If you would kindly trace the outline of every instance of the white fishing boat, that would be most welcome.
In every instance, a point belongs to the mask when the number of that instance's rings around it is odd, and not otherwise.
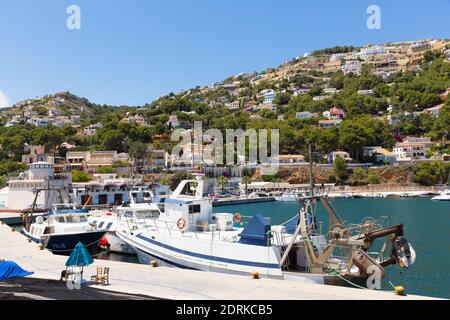
[[[41,216],[37,217],[35,222],[25,226],[22,232],[26,236],[32,239],[34,242],[43,244],[44,247],[55,254],[66,255],[70,254],[77,244],[81,242],[89,251],[93,252],[98,248],[100,240],[107,231],[98,227],[88,222],[88,211],[83,209],[71,209],[60,209],[52,210],[46,219]]]
[[[119,220],[116,235],[135,250],[141,263],[149,265],[151,261],[155,260],[164,265],[207,271],[247,275],[255,271],[262,277],[293,280],[336,285],[363,284],[375,269],[382,278],[386,266],[400,261],[403,268],[413,264],[415,259],[414,251],[404,237],[403,239],[403,225],[385,226],[374,220],[366,220],[359,224],[345,227],[324,196],[305,198],[300,213],[283,225],[272,226],[269,220],[259,215],[253,216],[249,222],[245,224],[240,214],[222,213],[213,213],[211,200],[203,197],[203,179],[197,176],[197,180],[183,180],[171,196],[158,204],[158,209],[134,223],[132,218]],[[313,206],[319,202],[324,206],[329,217],[327,234],[319,234]],[[374,241],[385,237],[385,245],[375,256],[369,255],[369,250]],[[339,254],[337,247],[345,254]],[[392,249],[388,251],[389,244]]]
[[[141,225],[144,220],[154,216],[154,211],[160,211],[157,205],[151,202],[154,196],[149,190],[149,196],[142,202],[138,203],[137,198],[132,194],[129,195],[130,203],[124,204],[118,207],[114,210],[95,210],[89,212],[89,221],[99,228],[105,228],[107,232],[100,242],[100,247],[104,250],[111,252],[126,254],[135,254],[134,249],[116,235],[117,226],[120,220],[124,223],[131,223],[135,225]]]
[[[289,202],[298,202],[299,198],[298,194],[293,192],[286,192],[279,196],[276,196],[274,197],[276,201]]]
[[[450,201],[450,189],[445,189],[447,190],[444,190],[438,195],[432,198],[431,200],[438,201]]]

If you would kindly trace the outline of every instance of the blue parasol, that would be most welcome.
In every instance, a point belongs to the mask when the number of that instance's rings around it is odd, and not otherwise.
[[[66,267],[82,267],[87,266],[93,263],[94,262],[92,257],[89,252],[84,245],[80,242],[75,246],[75,247],[66,263]]]

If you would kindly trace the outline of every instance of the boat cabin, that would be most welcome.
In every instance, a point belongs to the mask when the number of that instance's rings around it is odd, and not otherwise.
[[[38,238],[48,235],[55,234],[59,234],[76,233],[81,231],[79,230],[84,230],[89,231],[87,227],[88,223],[88,219],[87,214],[78,213],[74,214],[56,214],[48,216],[47,220],[45,222],[42,217],[37,217],[36,222],[31,224],[29,232],[33,237]]]

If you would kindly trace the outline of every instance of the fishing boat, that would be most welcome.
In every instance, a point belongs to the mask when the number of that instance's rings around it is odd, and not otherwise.
[[[286,192],[279,196],[276,196],[274,197],[276,201],[289,202],[296,202],[300,199],[299,198],[298,194],[297,194],[293,192]]]
[[[450,189],[445,189],[447,190],[444,190],[438,195],[432,198],[431,200],[440,201],[450,201]]]
[[[152,199],[154,199],[154,195],[150,192],[149,197],[144,199],[142,202],[138,202],[138,198],[131,194],[129,195],[130,202],[122,205],[113,210],[95,210],[89,212],[89,221],[100,229],[103,228],[107,230],[107,232],[100,242],[101,249],[116,253],[135,255],[134,249],[116,235],[117,226],[120,221],[123,223],[131,223],[135,225],[142,225],[146,219],[153,217],[155,211],[159,212],[159,208],[156,204],[152,203]]]
[[[23,229],[23,234],[37,243],[41,243],[48,250],[55,254],[64,255],[69,255],[80,241],[89,251],[94,252],[98,247],[100,240],[107,231],[104,229],[99,229],[88,221],[88,210],[82,209],[68,208],[70,209],[59,209],[51,210],[45,220],[42,216],[37,217],[35,222],[30,224]]]
[[[141,263],[149,265],[154,260],[163,265],[206,271],[246,275],[256,272],[262,277],[335,285],[365,285],[366,281],[373,272],[377,272],[381,279],[384,275],[386,266],[397,263],[405,269],[415,262],[415,251],[403,235],[403,225],[384,225],[379,221],[372,219],[366,219],[359,224],[345,226],[343,222],[332,208],[325,196],[312,196],[300,199],[301,207],[297,215],[282,225],[271,225],[270,220],[259,215],[252,216],[248,222],[238,213],[213,213],[211,200],[203,197],[203,180],[200,175],[194,180],[183,180],[171,196],[158,203],[158,209],[135,224],[132,219],[120,221],[115,234],[135,250]],[[324,207],[328,217],[328,231],[322,234],[316,220],[316,212],[313,208],[319,203]],[[375,255],[372,247],[374,240],[384,238],[384,245]]]

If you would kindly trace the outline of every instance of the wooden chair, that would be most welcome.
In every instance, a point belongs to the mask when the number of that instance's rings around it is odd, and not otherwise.
[[[105,267],[103,270],[101,267],[97,267],[97,274],[93,276],[91,276],[91,282],[93,282],[97,284],[108,285],[109,285],[109,271],[110,269]]]
[[[96,275],[91,276],[91,282],[98,283],[96,284],[100,283],[103,276],[103,269],[101,267],[97,267],[96,271],[97,269]]]
[[[103,285],[109,285],[109,274],[110,268],[105,267],[103,271]]]

